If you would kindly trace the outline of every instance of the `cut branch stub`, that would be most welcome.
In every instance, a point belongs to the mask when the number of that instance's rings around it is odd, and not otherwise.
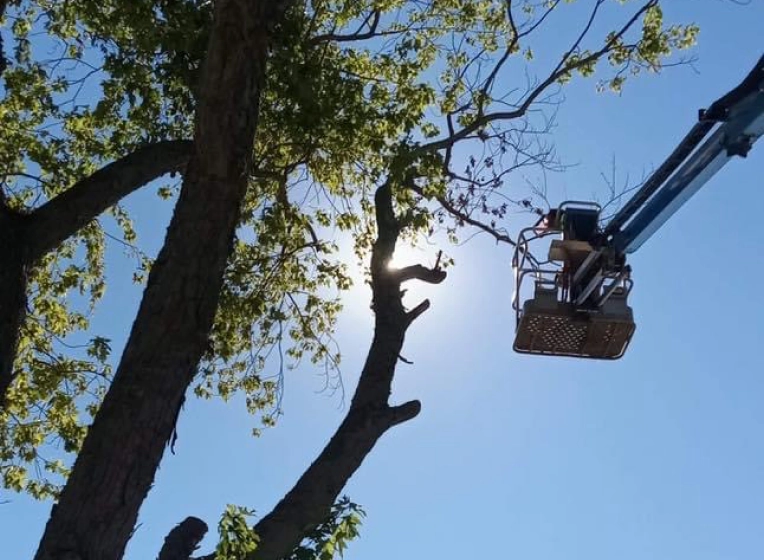
[[[426,283],[435,284],[441,283],[446,277],[446,272],[438,267],[428,268],[421,265],[414,265],[391,271],[397,282],[402,283],[414,279],[422,281]]]
[[[421,402],[417,400],[412,400],[401,405],[390,407],[388,410],[390,427],[406,422],[416,417],[421,410]]]
[[[159,554],[156,560],[189,560],[192,554],[196,549],[208,531],[208,527],[206,523],[200,519],[195,517],[187,517],[185,520],[172,529],[165,539]]]
[[[411,310],[406,314],[407,322],[407,326],[409,325],[426,311],[430,308],[430,300],[425,300],[419,304]]]

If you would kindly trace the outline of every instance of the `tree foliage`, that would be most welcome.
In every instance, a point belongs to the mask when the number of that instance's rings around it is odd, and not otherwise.
[[[307,532],[298,546],[287,556],[284,560],[331,560],[338,556],[342,558],[349,542],[358,537],[361,524],[365,514],[364,510],[344,495],[332,507],[326,519]],[[248,520],[256,513],[240,506],[228,505],[218,524],[219,541],[213,557],[217,560],[237,560],[256,552],[259,539],[255,531],[250,526]]]
[[[501,242],[512,243],[506,221],[509,210],[534,208],[528,197],[512,197],[511,174],[527,167],[560,168],[550,136],[559,90],[576,77],[598,76],[595,87],[620,92],[628,77],[659,70],[696,40],[697,26],[664,22],[660,1],[464,0],[308,0],[296,3],[276,27],[270,45],[251,169],[207,349],[194,380],[195,395],[205,397],[245,394],[248,409],[270,425],[285,370],[307,360],[331,370],[341,359],[331,337],[350,278],[338,246],[339,236],[352,235],[359,258],[368,257],[377,232],[373,194],[382,181],[393,179],[403,236],[445,234],[456,240],[462,227],[472,226]],[[213,2],[202,0],[66,1],[35,0],[9,3],[2,29],[6,63],[0,113],[4,134],[0,147],[3,206],[26,220],[115,161],[129,161],[142,149],[195,138],[195,117],[203,96],[200,81],[213,25]],[[111,342],[89,328],[89,320],[106,290],[104,252],[126,245],[136,259],[135,282],[143,283],[153,263],[142,250],[131,220],[117,199],[71,234],[26,262],[26,317],[21,325],[10,384],[0,416],[0,469],[5,487],[45,498],[56,493],[112,380]],[[314,544],[292,557],[329,557],[356,534],[360,510],[342,500],[310,539]],[[159,196],[177,201],[178,183],[167,176],[156,188]],[[547,28],[569,40],[559,53],[549,54]],[[230,511],[221,537],[242,524],[242,510]],[[599,22],[605,15],[618,25],[604,30]],[[568,21],[582,21],[574,30]]]

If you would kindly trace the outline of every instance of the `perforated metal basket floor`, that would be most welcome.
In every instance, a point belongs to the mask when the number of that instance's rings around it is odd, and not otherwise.
[[[617,359],[623,356],[636,328],[630,308],[626,305],[617,313],[586,314],[576,310],[569,304],[558,304],[552,308],[547,305],[538,305],[532,300],[525,303],[520,321],[518,325],[513,350],[523,353],[603,359]]]

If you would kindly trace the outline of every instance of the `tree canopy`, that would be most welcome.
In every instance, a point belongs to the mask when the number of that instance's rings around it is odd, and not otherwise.
[[[105,558],[120,557],[189,388],[198,396],[226,398],[243,391],[249,410],[270,426],[279,391],[279,381],[263,374],[306,360],[331,370],[341,359],[331,335],[350,279],[338,247],[338,235],[352,234],[359,258],[370,259],[376,337],[347,418],[325,451],[278,507],[255,527],[259,542],[242,545],[257,558],[316,555],[356,535],[357,506],[336,500],[347,480],[386,429],[417,415],[418,402],[387,408],[390,385],[406,329],[428,304],[405,310],[400,300],[400,284],[410,280],[443,281],[442,267],[386,268],[399,235],[409,238],[444,233],[456,240],[463,228],[474,228],[510,245],[509,209],[534,210],[537,201],[512,196],[511,173],[529,166],[559,168],[550,134],[559,93],[569,80],[593,77],[592,89],[621,91],[628,79],[678,61],[675,52],[692,46],[698,31],[695,25],[665,23],[659,1],[492,0],[263,2],[239,0],[73,1],[4,2],[2,119],[0,233],[4,239],[0,277],[0,468],[4,487],[43,498],[61,496],[37,556],[48,559],[72,548]],[[88,318],[107,288],[103,255],[126,245],[136,259],[135,282],[146,284],[144,300],[118,364],[111,358],[111,342],[89,328]],[[154,261],[144,254],[121,198],[149,184],[177,207],[163,249]],[[545,47],[548,26],[559,26],[566,44],[553,55]],[[100,535],[86,529],[105,515],[112,520]],[[241,512],[230,511],[226,527],[241,525]],[[89,480],[101,477],[112,490],[98,489]],[[83,491],[100,495],[83,506]],[[295,548],[306,537],[313,545]]]

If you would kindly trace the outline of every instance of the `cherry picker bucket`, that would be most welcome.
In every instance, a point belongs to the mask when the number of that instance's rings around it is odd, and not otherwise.
[[[625,352],[636,329],[632,311],[627,302],[632,283],[625,262],[614,258],[605,244],[600,243],[601,232],[598,226],[599,206],[586,202],[566,202],[535,226],[524,230],[520,233],[513,260],[515,276],[515,294],[512,303],[516,313],[516,333],[513,349],[521,353],[603,359],[619,359]],[[542,244],[548,243],[548,258],[542,262],[533,256],[533,249]],[[521,304],[520,299],[528,290],[523,288],[532,279],[533,295]]]

